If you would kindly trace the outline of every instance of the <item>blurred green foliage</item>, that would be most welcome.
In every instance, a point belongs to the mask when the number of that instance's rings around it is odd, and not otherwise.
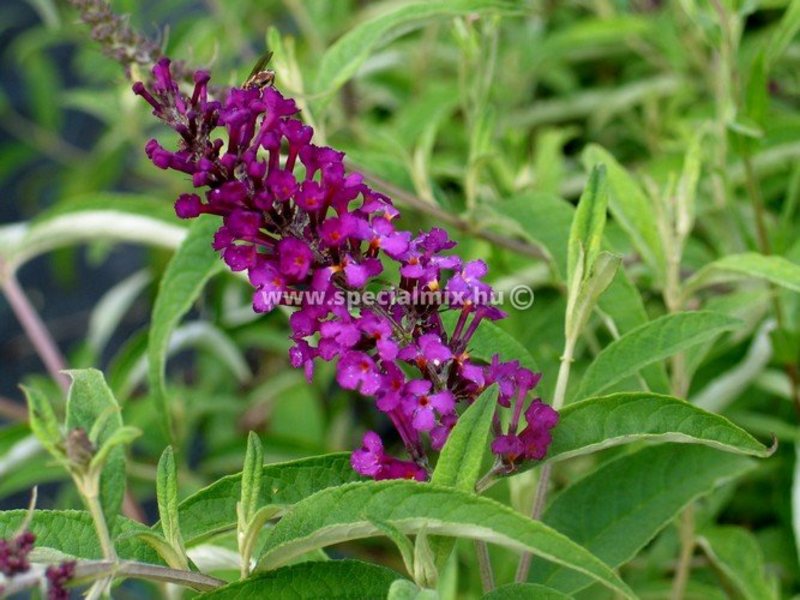
[[[800,262],[800,42],[795,40],[800,21],[798,2],[616,0],[485,2],[486,12],[462,9],[470,3],[262,0],[140,2],[125,0],[113,5],[134,27],[160,41],[169,56],[212,71],[216,84],[240,84],[268,44],[280,90],[298,99],[318,138],[341,150],[401,207],[405,229],[445,225],[460,242],[460,255],[489,261],[492,283],[502,291],[523,283],[536,289],[533,308],[515,311],[501,325],[527,349],[544,375],[538,393],[551,399],[562,350],[566,248],[572,211],[592,165],[607,151],[621,167],[608,175],[617,202],[632,208],[612,209],[602,245],[623,257],[624,266],[579,340],[568,399],[574,395],[591,360],[618,335],[670,312],[658,255],[650,262],[622,214],[662,223],[659,211],[683,194],[687,160],[698,171],[692,233],[686,239],[679,272],[683,281],[717,258],[768,249],[795,265]],[[153,218],[170,223],[170,204],[189,182],[151,167],[142,148],[157,129],[146,105],[133,95],[121,66],[103,55],[70,5],[45,0],[0,4],[0,82],[0,214],[14,223],[93,204],[108,208],[133,203]],[[287,365],[286,314],[252,315],[245,283],[227,275],[214,277],[173,339],[167,385],[179,444],[175,449],[182,497],[221,476],[241,469],[248,430],[260,433],[267,462],[351,449],[365,429],[386,426],[366,402],[337,388],[329,365],[319,365],[312,385]],[[794,444],[799,432],[785,365],[799,362],[800,296],[789,290],[727,280],[688,296],[685,308],[706,308],[741,319],[745,325],[687,354],[689,377],[684,390],[689,399],[707,403],[766,442],[774,433],[782,443],[774,457],[699,502],[696,521],[710,540],[730,538],[715,525],[737,524],[750,530],[784,596],[800,592],[794,523],[800,516],[800,501],[789,493],[798,481]],[[109,345],[110,336],[89,327],[91,343],[76,339],[66,348],[71,366],[100,366],[123,406],[124,422],[145,432],[134,444],[127,477],[135,498],[153,512],[157,461],[167,443],[154,408],[161,392],[146,386],[146,321],[140,330]],[[111,333],[136,306],[151,306],[170,251],[152,246],[134,283],[123,272],[92,315]],[[676,529],[670,526],[620,571],[644,598],[666,598],[678,545]],[[0,496],[9,497],[35,484],[66,478],[38,454],[0,478]],[[704,559],[695,569],[686,597],[715,598],[719,565]],[[564,465],[555,481],[561,488],[622,451],[614,449]],[[462,547],[457,597],[471,597],[480,586],[470,546]],[[343,547],[343,552],[402,568],[385,545]],[[55,271],[68,280],[78,258],[73,243],[49,255]],[[524,474],[490,492],[521,507]],[[511,580],[515,563],[509,551],[492,549],[498,580]],[[72,508],[75,494],[67,486],[50,488],[45,505]],[[24,437],[23,425],[0,428],[0,457]],[[92,240],[87,255],[95,266],[109,256],[109,242]],[[648,383],[664,381],[663,364],[641,372]],[[640,380],[630,377],[612,387],[612,391],[640,389]],[[775,297],[782,314],[770,339]],[[595,586],[584,597],[604,597]]]

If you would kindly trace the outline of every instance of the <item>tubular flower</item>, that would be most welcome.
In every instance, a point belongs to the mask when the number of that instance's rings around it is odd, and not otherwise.
[[[272,87],[231,88],[222,101],[209,98],[207,72],[195,72],[193,90],[185,95],[171,75],[169,59],[161,59],[154,68],[152,84],[136,83],[132,89],[152,106],[154,115],[179,133],[179,145],[173,152],[152,139],[144,149],[156,167],[184,172],[203,193],[181,194],[174,207],[181,219],[212,213],[223,220],[212,244],[232,271],[246,271],[253,288],[253,308],[266,313],[283,304],[297,308],[290,318],[294,346],[289,350],[290,362],[312,378],[315,359],[337,362],[337,383],[375,399],[377,408],[389,416],[412,460],[405,461],[386,455],[379,435],[369,431],[350,461],[357,472],[375,478],[427,479],[427,448],[441,449],[457,419],[457,405],[469,405],[489,384],[498,383],[500,406],[514,405],[514,418],[507,434],[503,434],[496,418],[494,451],[510,471],[519,459],[542,459],[549,443],[549,433],[559,415],[541,401],[524,412],[527,428],[516,434],[528,392],[534,388],[540,377],[515,362],[503,363],[496,355],[489,366],[473,361],[469,354],[470,339],[483,319],[496,320],[506,315],[491,305],[491,287],[483,281],[488,269],[483,261],[464,262],[457,256],[444,253],[457,245],[439,228],[415,235],[395,228],[398,212],[389,198],[365,185],[363,175],[345,170],[343,152],[312,144],[313,130],[297,118],[297,105]],[[366,290],[391,262],[397,266],[399,281],[372,302],[365,302]],[[460,314],[453,331],[447,331],[439,314],[448,309]]]

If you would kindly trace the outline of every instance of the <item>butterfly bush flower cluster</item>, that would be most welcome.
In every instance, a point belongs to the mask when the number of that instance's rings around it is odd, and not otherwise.
[[[186,219],[209,213],[223,219],[212,244],[232,271],[246,271],[254,290],[253,305],[257,312],[268,312],[281,304],[292,304],[290,362],[312,378],[315,360],[336,361],[336,378],[341,387],[374,399],[377,408],[389,417],[411,460],[389,456],[379,435],[369,431],[350,461],[357,472],[376,479],[403,478],[425,480],[428,476],[427,450],[441,450],[458,418],[457,405],[469,405],[486,387],[497,383],[499,405],[513,410],[505,432],[496,413],[492,449],[506,470],[513,470],[520,461],[543,459],[550,441],[550,430],[559,420],[556,412],[538,399],[527,402],[540,377],[515,361],[502,362],[496,355],[488,366],[470,357],[469,342],[480,323],[504,318],[504,313],[491,304],[491,289],[483,280],[488,268],[482,260],[466,262],[447,252],[457,245],[438,227],[415,235],[397,228],[398,211],[388,197],[368,187],[360,173],[346,171],[342,152],[312,143],[313,130],[297,118],[298,106],[272,87],[248,86],[230,89],[221,101],[208,97],[209,73],[195,72],[193,91],[183,94],[170,72],[170,60],[162,59],[155,65],[151,84],[135,83],[133,90],[153,107],[153,114],[179,133],[179,145],[173,152],[152,139],[145,150],[156,167],[184,172],[203,193],[182,194],[175,203],[177,215]],[[381,294],[374,303],[343,304],[342,295],[387,286],[377,280],[384,272],[396,278],[391,290],[405,295]],[[442,314],[453,310],[455,324],[449,332]]]

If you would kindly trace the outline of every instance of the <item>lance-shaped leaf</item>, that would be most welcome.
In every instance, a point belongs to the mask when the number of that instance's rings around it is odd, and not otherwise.
[[[795,292],[800,292],[800,265],[790,261],[780,256],[767,256],[752,252],[727,256],[713,262],[700,270],[685,283],[684,292],[687,297],[699,289],[706,286],[744,278],[751,278],[760,279]]]
[[[490,427],[496,407],[497,389],[494,385],[483,391],[483,392],[460,417],[441,452],[431,480],[435,484],[454,487],[464,491],[472,491],[478,479],[483,458],[489,446]]]
[[[359,480],[360,476],[351,467],[349,453],[338,453],[263,466],[257,504],[260,508],[269,505],[292,505],[320,490],[345,483]],[[237,526],[237,503],[242,493],[242,473],[224,477],[182,501],[178,508],[184,541],[189,545],[197,543],[213,534],[233,529]]]
[[[583,375],[576,398],[580,399],[597,394],[619,382],[639,372],[643,367],[673,355],[692,346],[709,340],[723,332],[733,329],[739,324],[738,320],[723,314],[706,311],[697,311],[666,315],[636,328],[613,342],[601,351]]]
[[[185,236],[185,229],[178,224],[166,222],[162,219],[154,218],[153,213],[138,214],[130,206],[118,207],[113,196],[104,200],[102,208],[89,205],[76,206],[69,210],[52,210],[30,223],[16,224],[0,228],[0,255],[6,263],[7,271],[13,272],[26,262],[44,253],[60,248],[97,240],[109,240],[175,248]],[[145,202],[146,209],[150,203]],[[115,208],[109,209],[112,204]]]
[[[350,540],[380,535],[380,529],[370,521],[370,517],[390,523],[404,533],[417,533],[424,529],[426,533],[470,538],[498,544],[520,552],[530,552],[586,575],[627,597],[633,597],[629,588],[603,563],[582,547],[537,521],[532,520],[495,501],[449,488],[407,481],[379,481],[354,483],[324,490],[298,503],[270,532],[258,564],[257,570],[274,569],[311,550]]]
[[[592,170],[575,212],[568,241],[567,274],[567,281],[569,285],[579,285],[574,279],[577,269],[587,277],[592,271],[593,266],[601,247],[606,220],[606,213],[608,201],[608,194],[605,169],[604,165],[596,165]],[[577,261],[583,260],[582,268],[578,269]]]
[[[203,595],[203,600],[260,600],[266,598],[273,600],[295,600],[299,598],[322,598],[333,600],[348,600],[372,598],[386,598],[392,583],[402,577],[398,573],[385,567],[354,560],[338,560],[321,562],[312,561],[286,567],[258,575],[228,585]]]
[[[591,144],[585,150],[582,158],[585,166],[589,168],[601,163],[606,167],[609,186],[609,209],[617,222],[627,233],[636,249],[659,278],[664,272],[665,259],[652,204],[633,177],[623,168],[609,152],[597,145]]]
[[[161,528],[165,539],[177,555],[184,564],[170,565],[174,568],[188,568],[188,562],[186,556],[180,525],[178,509],[178,475],[172,447],[168,446],[162,454],[157,467],[157,498]]]
[[[259,509],[259,498],[261,490],[261,481],[264,469],[263,450],[261,442],[257,434],[251,431],[248,436],[248,443],[241,480],[241,495],[239,507],[240,530],[244,529]]]
[[[148,343],[148,377],[150,386],[155,399],[161,425],[167,435],[173,436],[171,417],[164,380],[167,351],[171,334],[179,320],[190,308],[210,278],[224,266],[210,245],[213,235],[219,225],[216,219],[200,217],[192,225],[186,238],[173,256],[159,284],[159,288],[153,309],[151,326]]]
[[[496,399],[498,392],[495,385],[483,392],[460,417],[441,452],[431,480],[435,484],[450,486],[468,492],[473,491],[478,480],[483,459],[489,446],[490,426],[497,407]],[[442,569],[456,541],[446,538],[433,537],[430,543],[436,558],[436,565]]]
[[[698,543],[708,557],[726,580],[733,585],[746,600],[776,600],[779,596],[766,575],[763,552],[753,534],[742,528],[730,526],[708,528],[700,532]]]
[[[349,31],[334,43],[322,56],[313,91],[319,94],[331,94],[355,74],[374,48],[380,44],[386,44],[399,35],[420,27],[437,19],[475,13],[506,11],[513,10],[513,5],[499,0],[452,0],[448,2],[435,2],[419,1],[404,3],[361,23]]]
[[[614,569],[627,562],[692,501],[754,468],[752,459],[698,445],[666,444],[648,447],[606,463],[559,494],[552,502],[543,516],[544,522],[586,548]],[[529,579],[568,593],[575,593],[593,582],[582,574],[539,561],[534,561]]]
[[[624,269],[618,269],[612,282],[598,299],[597,308],[600,313],[610,318],[613,323],[609,326],[614,328],[614,337],[617,338],[642,325],[646,324],[649,320],[641,294]],[[669,380],[663,363],[654,363],[642,369],[641,375],[651,392],[669,393]]]
[[[559,422],[552,433],[553,439],[548,451],[548,459],[554,461],[594,452],[613,446],[644,440],[701,444],[729,452],[760,457],[769,456],[772,451],[725,417],[705,411],[683,400],[668,396],[649,393],[636,392],[614,394],[573,403],[561,410]]]
[[[26,397],[29,409],[29,420],[31,430],[43,447],[65,467],[67,463],[63,445],[63,435],[49,398],[39,389],[21,386]]]
[[[101,372],[95,369],[80,369],[67,371],[72,380],[68,395],[66,407],[66,426],[69,432],[79,428],[92,433],[91,440],[95,447],[94,451],[103,450],[105,460],[100,477],[100,501],[107,520],[113,519],[119,512],[126,485],[124,446],[117,443],[120,437],[115,434],[123,427],[120,409]],[[127,441],[131,437],[124,434]],[[108,443],[110,447],[103,449]]]

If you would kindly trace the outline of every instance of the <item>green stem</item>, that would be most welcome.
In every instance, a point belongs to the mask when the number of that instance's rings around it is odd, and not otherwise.
[[[485,594],[491,591],[495,588],[494,575],[486,542],[477,540],[474,543],[478,562],[483,591]]]
[[[75,573],[69,585],[79,585],[114,577],[131,578],[182,585],[198,591],[210,591],[223,586],[227,583],[220,579],[199,573],[188,571],[178,570],[151,564],[129,561],[118,562],[102,561],[81,561],[76,564]],[[5,583],[4,592],[9,596],[40,587],[44,576],[44,565],[33,565],[28,572],[11,578]]]
[[[98,496],[95,492],[91,494],[84,494],[84,500],[92,517],[101,547],[104,558],[112,562],[117,560],[117,555]],[[78,486],[80,491],[82,486]]]
[[[552,405],[555,410],[559,410],[565,402],[566,392],[570,374],[576,340],[576,336],[567,336],[563,354],[561,358]],[[547,464],[542,468],[532,509],[531,517],[536,521],[540,518],[545,506],[551,477],[552,469],[551,464]],[[524,551],[520,558],[515,578],[516,583],[526,582],[533,554]]]
[[[694,519],[694,507],[690,504],[684,511],[681,516],[681,520],[679,529],[681,546],[681,551],[673,580],[673,585],[671,595],[671,600],[683,600],[691,568],[691,560],[694,552],[695,540],[694,530],[695,526]]]

